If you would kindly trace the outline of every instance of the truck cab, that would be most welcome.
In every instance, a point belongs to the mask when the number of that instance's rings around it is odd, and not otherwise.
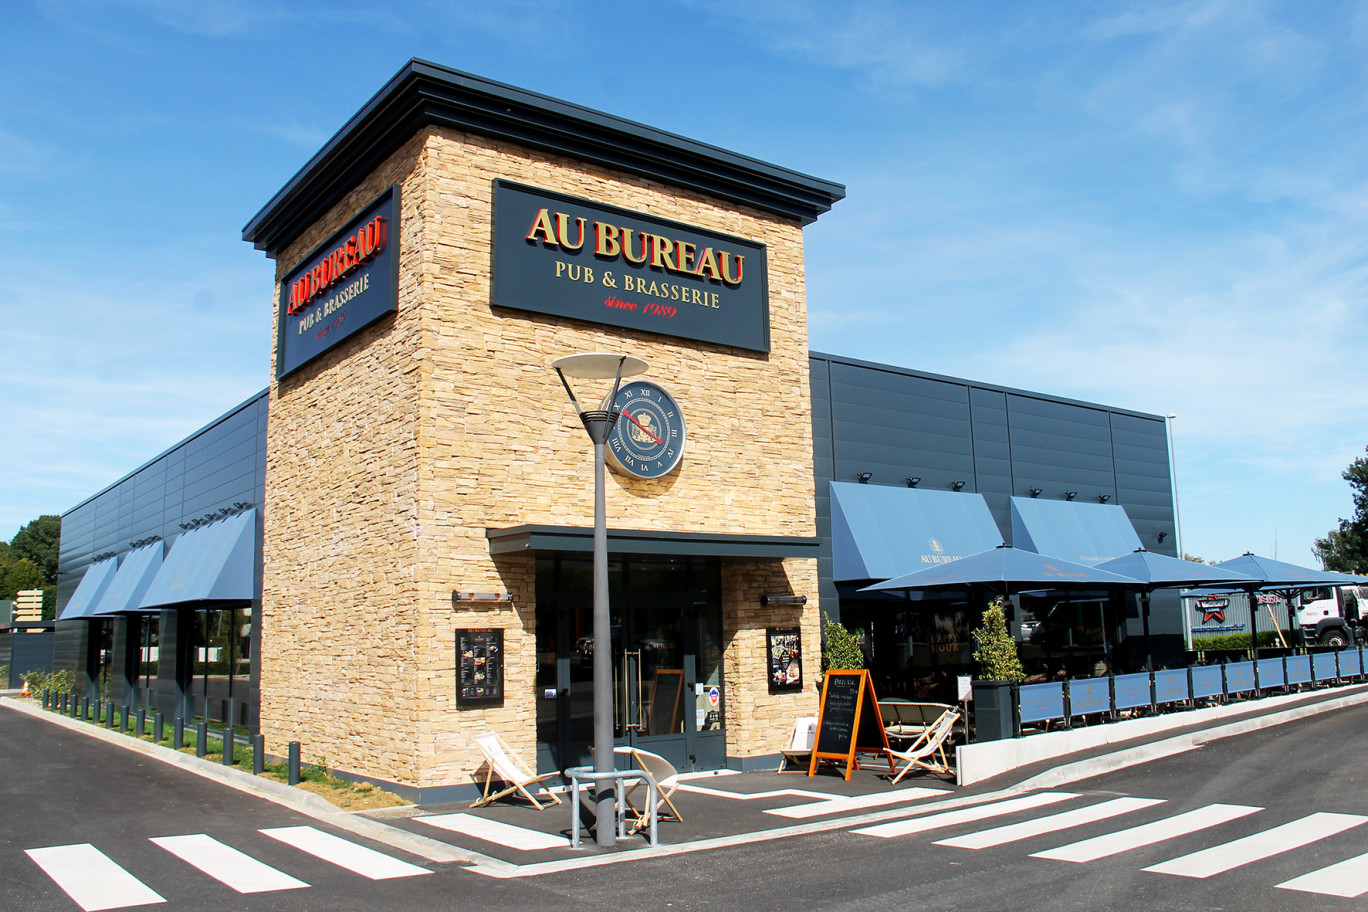
[[[1302,633],[1305,642],[1334,646],[1344,646],[1354,643],[1356,632],[1361,630],[1364,622],[1361,612],[1361,605],[1368,596],[1368,587],[1356,586],[1326,586],[1306,589],[1297,594],[1296,622]]]

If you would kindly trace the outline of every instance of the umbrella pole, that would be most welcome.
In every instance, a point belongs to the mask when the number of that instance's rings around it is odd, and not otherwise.
[[[1152,658],[1150,634],[1150,590],[1144,589],[1140,595],[1143,636],[1145,655],[1145,667],[1147,672],[1152,672]]]
[[[1257,612],[1258,604],[1256,592],[1256,588],[1251,587],[1247,589],[1249,604],[1249,609],[1251,644],[1251,657],[1254,662],[1258,662],[1258,645]],[[1255,681],[1257,686],[1257,664]]]

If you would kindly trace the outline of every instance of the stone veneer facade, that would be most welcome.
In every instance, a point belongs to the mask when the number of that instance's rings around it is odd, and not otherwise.
[[[297,739],[306,761],[414,791],[470,785],[481,760],[470,735],[496,729],[526,761],[533,757],[536,734],[534,556],[491,556],[484,530],[529,524],[589,527],[593,519],[592,447],[549,364],[562,354],[625,350],[649,361],[651,378],[674,393],[689,420],[689,446],[680,470],[660,481],[637,481],[608,472],[607,503],[609,528],[811,537],[815,535],[811,414],[801,229],[798,223],[653,181],[444,127],[424,127],[277,257],[277,281],[392,182],[402,187],[398,311],[272,386],[268,429],[260,680],[260,728],[273,754]],[[490,307],[491,183],[496,177],[745,238],[767,245],[771,352],[761,353]],[[769,695],[764,652],[766,626],[802,625],[805,681],[817,680],[820,640],[816,560],[723,559],[723,620],[728,756],[732,762],[774,754],[786,744],[795,716],[816,713],[816,692]],[[501,708],[455,709],[455,629],[505,627],[505,702]],[[455,608],[450,594],[455,590],[511,592],[512,606]],[[804,594],[806,607],[761,607],[766,591]]]

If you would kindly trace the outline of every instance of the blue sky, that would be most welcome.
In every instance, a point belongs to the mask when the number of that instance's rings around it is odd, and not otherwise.
[[[1368,445],[1368,77],[1368,4],[1329,2],[1014,3],[502,0],[498,2],[295,3],[260,0],[16,0],[6,6],[6,78],[0,94],[0,375],[3,379],[0,538],[41,513],[64,512],[268,384],[273,264],[240,240],[242,226],[409,57],[420,57],[626,117],[847,185],[848,197],[806,232],[811,345],[813,349],[1177,417],[1173,426],[1185,551],[1220,560],[1249,550],[1311,564],[1310,543],[1353,509],[1341,470]]]

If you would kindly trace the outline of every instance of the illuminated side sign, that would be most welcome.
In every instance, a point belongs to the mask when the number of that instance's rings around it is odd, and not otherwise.
[[[284,377],[381,318],[397,310],[398,268],[399,187],[393,185],[311,254],[281,282],[278,321],[277,378]]]
[[[500,180],[494,182],[494,247],[492,259],[492,303],[496,306],[543,313],[759,351],[770,351],[766,247],[750,241]]]

